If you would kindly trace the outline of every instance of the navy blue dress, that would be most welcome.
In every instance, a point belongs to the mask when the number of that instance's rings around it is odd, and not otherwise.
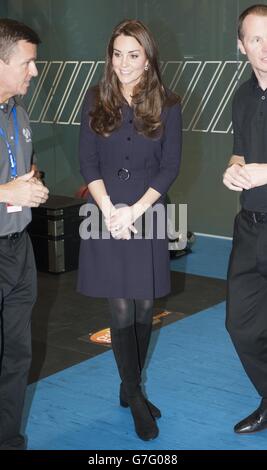
[[[157,139],[152,139],[139,134],[135,129],[133,121],[133,109],[126,104],[122,106],[123,125],[108,137],[103,137],[95,133],[89,126],[89,113],[94,105],[94,89],[89,89],[85,97],[82,114],[80,134],[80,170],[87,185],[95,180],[103,179],[112,203],[132,205],[140,199],[150,186],[162,195],[158,203],[164,204],[165,195],[172,183],[178,175],[181,151],[181,109],[178,103],[163,109],[162,116],[164,130],[161,137]],[[80,250],[78,280],[78,291],[86,295],[96,297],[138,299],[151,299],[167,295],[170,291],[170,266],[167,235],[162,239],[157,239],[156,232],[152,239],[142,239],[118,240],[113,238],[107,239],[93,239],[81,240]],[[130,172],[130,178],[126,180],[118,176],[119,169],[126,169]],[[94,202],[90,197],[89,202]]]

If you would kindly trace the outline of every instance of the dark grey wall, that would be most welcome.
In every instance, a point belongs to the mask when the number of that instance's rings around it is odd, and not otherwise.
[[[7,15],[7,0],[1,0],[0,7],[0,17],[6,17]]]
[[[115,24],[125,17],[137,17],[147,23],[158,41],[162,63],[162,72],[166,84],[182,96],[184,128],[183,163],[180,176],[170,192],[171,201],[188,204],[189,225],[194,231],[222,235],[231,235],[233,218],[238,208],[238,196],[222,186],[222,174],[232,150],[231,115],[231,99],[238,83],[249,77],[250,69],[238,53],[236,45],[236,23],[239,12],[254,2],[243,0],[135,0],[55,0],[8,0],[8,16],[23,20],[37,30],[43,41],[39,51],[39,75],[26,98],[33,127],[40,168],[46,172],[46,180],[52,192],[60,194],[73,194],[82,182],[78,171],[77,148],[81,102],[87,86],[98,81],[101,73],[106,43]]]

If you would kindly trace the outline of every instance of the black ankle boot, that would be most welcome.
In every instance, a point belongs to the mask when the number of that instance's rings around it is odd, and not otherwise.
[[[159,408],[158,408],[152,403],[143,395],[147,405],[153,418],[159,419],[161,417],[161,413]],[[120,385],[120,404],[121,406],[126,408],[129,407],[129,403],[128,402],[126,392],[125,394],[124,389],[122,383]]]
[[[156,438],[159,434],[159,430],[155,421],[147,405],[145,398],[139,389],[135,395],[129,396],[127,402],[132,414],[135,426],[135,431],[139,438],[145,441],[151,440]]]

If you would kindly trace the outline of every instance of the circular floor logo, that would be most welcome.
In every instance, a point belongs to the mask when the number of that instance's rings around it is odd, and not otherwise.
[[[91,342],[108,346],[111,345],[111,341],[110,328],[106,328],[89,335],[89,338]],[[163,311],[153,317],[153,325],[159,324],[162,318],[167,316],[173,312],[165,311]]]

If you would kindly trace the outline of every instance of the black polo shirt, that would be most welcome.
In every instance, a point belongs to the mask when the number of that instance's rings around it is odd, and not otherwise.
[[[254,72],[250,79],[240,86],[236,92],[233,100],[232,115],[234,134],[234,139],[233,152],[235,155],[244,156],[246,163],[267,163],[267,88],[264,92],[260,87]],[[267,184],[262,186],[248,190],[243,190],[240,197],[241,205],[244,209],[254,211],[267,212]]]

